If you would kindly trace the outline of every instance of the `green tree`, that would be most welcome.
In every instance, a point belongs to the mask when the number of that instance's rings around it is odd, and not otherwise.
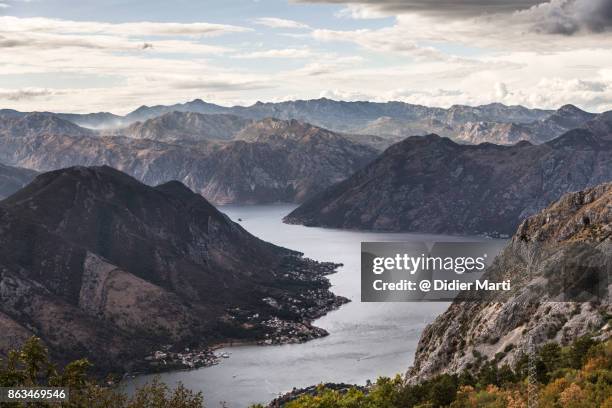
[[[201,393],[194,393],[179,384],[176,389],[171,390],[156,378],[150,383],[138,388],[133,396],[129,397],[113,389],[100,386],[96,380],[88,376],[88,371],[91,366],[89,362],[84,359],[73,361],[60,370],[50,362],[48,352],[39,338],[33,337],[26,341],[20,350],[11,350],[8,354],[7,358],[0,361],[0,386],[7,387],[34,387],[38,386],[61,387],[69,388],[69,402],[61,403],[60,407],[71,408],[204,408],[203,397]],[[8,407],[58,407],[57,403],[38,402],[34,404],[17,403],[3,404]]]

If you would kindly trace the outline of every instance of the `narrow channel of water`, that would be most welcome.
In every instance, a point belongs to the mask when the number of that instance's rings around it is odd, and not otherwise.
[[[357,232],[324,229],[282,224],[282,217],[294,209],[293,205],[271,205],[267,206],[228,206],[220,208],[235,221],[241,219],[241,225],[261,239],[302,252],[312,259],[345,264],[330,279],[335,293],[348,297],[352,302],[316,321],[316,325],[329,331],[329,336],[302,344],[274,346],[245,346],[226,348],[218,352],[229,352],[230,358],[222,360],[219,365],[190,371],[181,371],[162,374],[160,378],[171,386],[180,381],[188,388],[203,392],[208,407],[215,407],[223,400],[230,408],[241,408],[257,402],[266,403],[285,391],[324,382],[341,382],[363,384],[369,379],[374,380],[380,375],[390,376],[404,371],[411,365],[420,334],[424,327],[447,308],[448,303],[360,303],[360,242],[365,241],[467,241],[475,238],[422,234]],[[151,380],[151,376],[142,376],[126,383],[128,393],[134,386]],[[505,242],[500,240],[500,248]]]

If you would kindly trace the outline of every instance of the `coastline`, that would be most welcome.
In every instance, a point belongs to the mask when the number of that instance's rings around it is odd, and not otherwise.
[[[300,254],[297,258],[309,268],[306,274],[303,268],[296,270],[291,278],[306,283],[319,285],[319,289],[305,291],[307,298],[313,305],[307,309],[300,309],[298,317],[294,320],[282,319],[276,316],[249,325],[257,324],[269,331],[261,336],[250,338],[227,338],[194,347],[182,347],[175,345],[162,345],[136,363],[137,370],[125,372],[121,375],[122,380],[144,375],[165,373],[176,371],[186,371],[209,367],[219,364],[225,358],[229,358],[229,353],[216,354],[216,351],[225,348],[244,346],[273,346],[302,343],[330,335],[326,330],[313,325],[314,321],[350,302],[348,298],[334,294],[329,289],[331,285],[327,276],[335,273],[342,264],[330,262],[323,262],[304,257]],[[283,304],[271,304],[268,300],[268,305],[280,310]],[[259,312],[248,318],[259,317]],[[231,315],[232,320],[237,318]]]

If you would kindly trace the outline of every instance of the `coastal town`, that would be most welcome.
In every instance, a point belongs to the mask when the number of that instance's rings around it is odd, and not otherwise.
[[[348,302],[347,298],[335,295],[329,289],[330,285],[326,275],[334,273],[341,264],[321,262],[300,258],[300,263],[296,263],[290,256],[287,260],[292,268],[286,268],[284,272],[275,276],[280,285],[305,285],[308,289],[300,291],[293,295],[279,291],[260,298],[261,307],[255,311],[237,306],[229,307],[224,315],[220,320],[220,324],[235,335],[220,345],[206,345],[199,347],[183,347],[176,345],[165,345],[144,358],[149,371],[189,370],[217,365],[225,358],[230,358],[230,352],[217,352],[222,346],[242,344],[273,345],[301,343],[329,335],[326,330],[312,325],[312,321]]]

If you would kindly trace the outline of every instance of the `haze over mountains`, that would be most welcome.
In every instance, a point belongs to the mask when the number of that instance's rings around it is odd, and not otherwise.
[[[107,167],[73,167],[39,175],[31,184],[0,203],[0,328],[4,334],[0,342],[0,351],[4,352],[32,335],[41,337],[56,360],[65,361],[86,356],[103,372],[128,369],[157,347],[166,344],[183,346],[231,338],[263,340],[265,335],[278,335],[277,329],[265,322],[277,319],[304,336],[320,336],[323,332],[310,326],[310,321],[338,304],[338,299],[328,291],[329,283],[323,276],[333,270],[332,266],[303,259],[298,253],[266,243],[254,237],[217,210],[203,198],[177,181],[149,187],[114,169]]]

